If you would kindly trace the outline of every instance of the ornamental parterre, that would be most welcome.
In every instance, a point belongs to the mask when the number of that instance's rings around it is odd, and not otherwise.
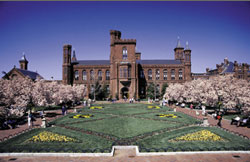
[[[46,131],[44,131],[38,134],[39,135],[34,136],[26,141],[27,142],[75,142],[78,140],[62,135],[61,135],[54,133]]]
[[[193,132],[195,133],[190,133],[180,137],[178,137],[174,139],[170,140],[170,142],[187,141],[185,142],[190,141],[211,141],[209,142],[218,141],[226,141],[223,138],[213,133],[208,130],[200,130],[202,131]]]
[[[94,116],[95,115],[89,114],[76,114],[78,115],[73,115],[75,116],[69,118],[73,118],[76,119],[83,118],[90,118]]]
[[[100,106],[91,106],[90,109],[102,109],[104,107]]]
[[[156,116],[163,118],[177,118],[178,116],[174,114],[157,114]]]
[[[158,106],[148,106],[149,109],[160,109],[160,107]]]

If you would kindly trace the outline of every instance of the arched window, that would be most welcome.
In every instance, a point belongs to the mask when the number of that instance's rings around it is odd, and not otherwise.
[[[171,72],[171,80],[175,80],[175,69],[172,69]]]
[[[148,80],[152,80],[152,70],[150,68],[148,71]]]
[[[100,69],[98,72],[98,80],[102,80],[102,71]]]
[[[183,69],[179,69],[179,80],[182,80],[183,79],[182,70]]]
[[[110,71],[108,69],[106,72],[106,80],[110,80]]]
[[[90,80],[94,80],[94,71],[92,69],[90,72]]]
[[[77,69],[74,74],[75,78],[75,80],[79,80],[79,73]]]
[[[87,80],[87,73],[84,69],[82,72],[82,80]]]
[[[127,48],[125,47],[123,47],[123,60],[127,60]]]
[[[160,79],[160,70],[158,69],[156,69],[156,75],[155,73],[156,77],[155,75],[157,81],[158,80]]]
[[[163,74],[164,80],[167,80],[167,69],[164,69]]]

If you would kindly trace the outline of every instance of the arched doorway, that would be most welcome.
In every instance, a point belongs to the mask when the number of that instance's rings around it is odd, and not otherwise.
[[[129,97],[128,93],[129,95],[129,89],[127,87],[123,87],[121,90],[121,95],[124,100],[124,98],[128,99]]]

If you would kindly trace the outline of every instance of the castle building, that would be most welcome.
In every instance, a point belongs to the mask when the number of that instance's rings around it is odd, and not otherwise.
[[[23,53],[23,55],[19,61],[20,68],[16,68],[15,66],[7,73],[3,76],[3,79],[10,79],[19,78],[23,78],[27,77],[33,80],[39,79],[37,78],[43,79],[43,78],[39,73],[28,70],[28,61],[25,56]]]
[[[225,58],[223,63],[220,64],[216,64],[216,68],[214,69],[212,69],[206,68],[206,73],[194,73],[193,72],[192,77],[194,80],[199,78],[208,79],[211,77],[213,77],[219,75],[224,75],[231,74],[235,77],[239,79],[243,79],[248,80],[250,81],[250,71],[249,64],[245,63],[240,64],[236,61],[232,62],[227,59],[229,58]]]
[[[178,37],[177,45],[174,49],[174,59],[170,60],[168,59],[154,60],[141,60],[141,53],[136,51],[136,39],[121,39],[121,32],[116,30],[110,30],[110,60],[77,60],[75,50],[72,57],[72,45],[64,45],[63,48],[62,79],[63,84],[84,84],[87,88],[89,94],[94,91],[94,85],[97,81],[102,85],[107,85],[111,97],[116,97],[117,95],[120,99],[124,97],[129,98],[135,97],[136,98],[145,98],[147,86],[152,82],[160,91],[164,83],[181,83],[192,80],[191,73],[191,52],[187,42],[185,50],[181,45],[179,38]]]

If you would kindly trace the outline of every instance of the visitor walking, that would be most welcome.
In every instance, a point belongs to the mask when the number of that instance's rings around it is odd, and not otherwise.
[[[220,127],[221,127],[222,115],[222,113],[219,113],[217,116],[218,121],[217,125]]]
[[[65,115],[66,108],[64,103],[63,105],[62,108],[62,115]]]

